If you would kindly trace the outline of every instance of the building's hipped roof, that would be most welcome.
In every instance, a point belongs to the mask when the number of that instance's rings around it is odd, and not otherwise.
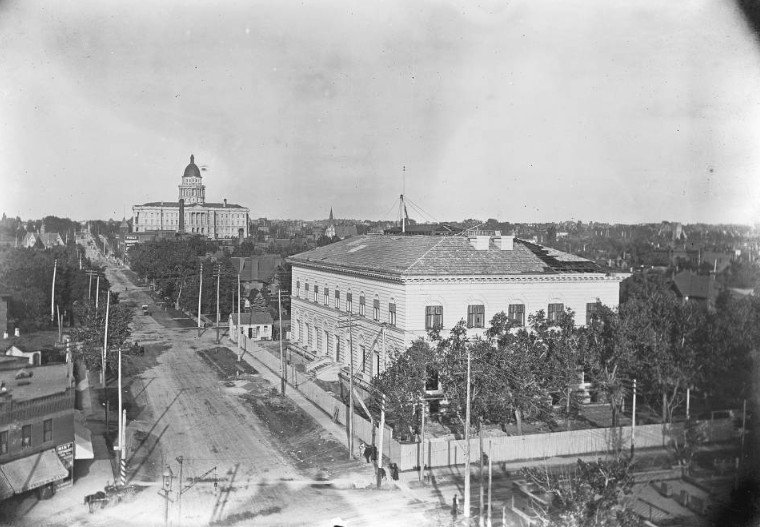
[[[577,256],[516,239],[511,250],[503,250],[497,247],[494,239],[489,240],[489,250],[476,250],[465,236],[370,236],[364,235],[321,247],[289,257],[292,263],[315,267],[370,272],[400,276],[407,275],[444,275],[457,276],[556,273],[601,273],[601,269],[593,262]]]
[[[185,211],[195,207],[202,208],[204,207],[209,208],[246,208],[240,205],[229,203],[226,204],[222,203],[211,203],[207,202],[203,204],[185,204]],[[156,207],[162,207],[166,208],[179,207],[179,202],[160,201],[158,202],[152,202],[143,204],[137,206],[147,207],[145,206]]]

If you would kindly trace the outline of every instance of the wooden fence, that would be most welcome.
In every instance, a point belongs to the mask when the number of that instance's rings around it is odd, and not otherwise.
[[[521,436],[491,435],[483,436],[483,451],[495,462],[507,462],[565,456],[583,455],[616,451],[620,448],[630,448],[632,427],[625,426],[617,428],[601,428],[526,435]],[[393,438],[391,429],[385,427],[382,452],[403,471],[424,465],[431,467],[451,466],[465,464],[467,444],[464,440],[440,438],[425,441],[424,460],[422,464],[422,443],[400,443]],[[344,403],[312,382],[308,376],[290,369],[288,381],[305,396],[339,423],[345,425],[347,409]],[[636,448],[663,447],[669,442],[672,432],[661,424],[636,426],[634,442]],[[732,421],[727,419],[698,422],[706,442],[719,442],[738,437]],[[373,425],[362,417],[354,416],[354,435],[369,444],[373,439]],[[280,360],[270,353],[264,351],[255,353],[255,357],[276,373],[280,371]],[[470,460],[476,463],[481,455],[479,438],[474,432],[470,442]],[[672,429],[678,431],[683,424],[673,424]],[[380,437],[375,430],[375,438]]]

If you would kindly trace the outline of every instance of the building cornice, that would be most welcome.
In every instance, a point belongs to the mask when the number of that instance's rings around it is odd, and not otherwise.
[[[489,275],[398,275],[368,270],[345,268],[308,261],[288,259],[293,266],[337,274],[403,284],[414,283],[534,283],[598,282],[602,281],[613,282],[621,282],[626,276],[619,274],[589,273],[557,273],[535,274]]]

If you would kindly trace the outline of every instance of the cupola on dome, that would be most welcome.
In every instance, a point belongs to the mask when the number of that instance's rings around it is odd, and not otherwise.
[[[183,178],[191,178],[189,177],[201,178],[200,171],[198,167],[194,162],[194,155],[190,155],[190,163],[185,169],[184,173]]]

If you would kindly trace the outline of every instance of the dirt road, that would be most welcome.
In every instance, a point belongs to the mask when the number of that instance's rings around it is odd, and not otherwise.
[[[207,331],[199,336],[194,324],[155,305],[148,292],[129,281],[129,272],[111,265],[107,272],[113,290],[120,293],[121,301],[135,304],[136,313],[132,338],[146,348],[145,355],[125,359],[126,369],[141,372],[125,384],[128,420],[128,482],[143,488],[134,501],[104,508],[91,515],[81,509],[68,507],[65,513],[37,519],[31,512],[20,524],[53,525],[271,525],[336,525],[339,518],[349,525],[424,525],[430,504],[414,503],[389,484],[385,491],[353,487],[372,483],[372,469],[358,461],[341,462],[341,476],[329,484],[318,480],[315,470],[296,469],[297,459],[293,459],[251,409],[251,393],[234,386],[225,385],[212,366],[202,359],[199,352],[214,356],[216,331]],[[161,489],[162,474],[168,465],[173,475],[170,502],[165,501]],[[145,317],[139,307],[148,303],[153,314]]]

